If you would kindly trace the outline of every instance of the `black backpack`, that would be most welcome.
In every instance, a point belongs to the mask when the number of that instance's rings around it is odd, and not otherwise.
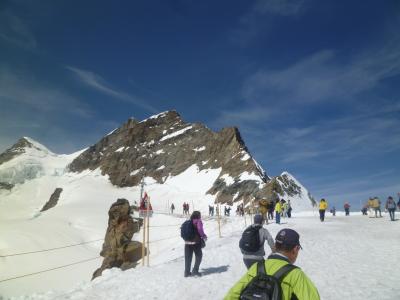
[[[260,242],[259,231],[261,227],[262,226],[249,226],[249,227],[245,229],[239,242],[239,248],[247,252],[255,252],[259,250],[260,246]]]
[[[281,268],[273,275],[267,275],[265,269],[264,261],[262,261],[257,263],[257,275],[250,282],[242,292],[240,296],[240,300],[279,300],[283,299],[283,294],[281,286],[281,283],[283,279],[289,272],[298,267],[291,264],[286,264]]]
[[[186,241],[191,241],[194,239],[196,234],[196,230],[192,221],[191,219],[187,220],[181,225],[181,237]]]

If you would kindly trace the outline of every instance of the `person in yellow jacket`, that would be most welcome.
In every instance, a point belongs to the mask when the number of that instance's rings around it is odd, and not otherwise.
[[[320,203],[319,204],[319,210],[320,218],[321,222],[323,222],[325,217],[325,212],[328,207],[328,204],[326,200],[325,199],[321,199]]]
[[[299,235],[296,231],[286,228],[279,231],[275,240],[275,246],[276,252],[270,255],[264,263],[265,270],[267,275],[274,275],[283,267],[293,264],[296,260],[301,246],[299,240]],[[313,283],[300,268],[294,267],[281,279],[282,297],[283,300],[297,299],[300,300],[319,300],[320,297],[317,289]],[[253,264],[246,274],[230,289],[224,300],[235,300],[240,299],[241,294],[245,291],[246,288],[257,274],[258,264]]]
[[[281,203],[283,199],[280,201],[278,200],[280,199],[278,199],[275,205],[275,212],[276,220],[276,224],[280,224],[280,219],[282,211],[282,203]]]

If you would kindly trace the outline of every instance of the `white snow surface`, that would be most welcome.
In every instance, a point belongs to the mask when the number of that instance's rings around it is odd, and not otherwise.
[[[203,151],[207,148],[205,146],[201,146],[203,147],[200,147],[193,149],[196,153],[197,152]]]
[[[191,129],[194,126],[190,126],[186,127],[180,130],[176,131],[161,138],[160,141],[164,141],[173,137],[174,137],[178,136]]]
[[[125,147],[123,146],[114,151],[116,152],[120,152],[124,151]]]
[[[233,178],[227,174],[225,174],[219,177],[224,180],[227,186],[232,185],[234,182],[234,178]]]
[[[62,271],[54,271],[5,283],[0,283],[0,293],[6,296],[22,294],[31,291],[29,296],[14,297],[17,299],[39,299],[43,300],[58,299],[80,300],[87,299],[114,299],[118,300],[139,299],[222,299],[233,285],[246,271],[238,245],[241,234],[251,217],[223,217],[221,226],[222,238],[218,237],[217,219],[203,216],[205,232],[208,236],[207,246],[203,250],[203,260],[199,270],[204,274],[199,278],[184,278],[183,242],[179,236],[179,226],[185,220],[180,214],[174,215],[155,213],[149,224],[166,227],[151,227],[150,237],[151,243],[150,267],[138,265],[135,269],[124,271],[115,268],[104,271],[102,276],[91,282],[88,281],[91,271],[101,263],[100,259],[92,264],[84,264],[70,267]],[[274,237],[281,228],[292,228],[299,232],[302,249],[296,262],[314,283],[319,291],[321,299],[369,299],[396,300],[400,294],[398,279],[400,275],[400,269],[395,265],[397,245],[396,240],[400,239],[400,222],[390,222],[388,216],[381,218],[369,218],[358,213],[346,217],[340,211],[336,217],[327,216],[325,223],[320,222],[316,212],[294,213],[292,219],[283,219],[283,224],[270,223],[266,227]],[[64,263],[78,259],[75,252],[61,258],[52,257],[31,263],[35,265]],[[83,271],[87,277],[86,281],[71,287],[69,282],[59,272],[64,272],[64,276],[80,276]],[[31,292],[41,290],[34,283],[54,289],[45,293]],[[71,242],[67,234],[63,232],[62,236],[57,239],[59,243]],[[97,250],[95,246],[86,248],[87,256]],[[13,272],[20,274],[21,265]],[[10,273],[1,275],[9,278]],[[267,254],[271,251],[266,247]],[[6,273],[12,272],[6,268]]]

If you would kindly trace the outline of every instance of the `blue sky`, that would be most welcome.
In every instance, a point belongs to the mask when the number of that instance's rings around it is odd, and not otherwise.
[[[187,122],[200,122],[215,130],[228,126],[238,126],[250,151],[270,175],[277,175],[286,169],[300,180],[318,199],[324,197],[339,207],[347,200],[357,205],[369,196],[379,196],[383,199],[400,191],[400,1],[318,1],[314,0],[212,1],[49,1],[2,0],[0,4],[0,151],[5,150],[21,136],[31,136],[57,153],[70,153],[94,143],[132,116],[140,120],[162,111],[176,109]]]

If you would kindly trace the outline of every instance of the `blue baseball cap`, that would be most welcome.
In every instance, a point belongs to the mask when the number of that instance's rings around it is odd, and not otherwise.
[[[286,228],[279,231],[275,239],[275,242],[283,246],[287,246],[289,248],[299,245],[302,250],[302,248],[299,241],[299,234],[294,230],[287,228]]]

